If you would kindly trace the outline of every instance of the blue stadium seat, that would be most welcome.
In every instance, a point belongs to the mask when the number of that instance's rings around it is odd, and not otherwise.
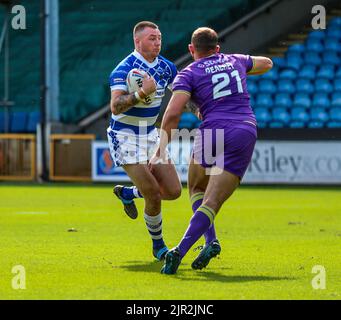
[[[37,125],[40,121],[40,112],[38,111],[32,111],[34,112],[30,112],[28,116],[28,119],[26,131],[30,133],[36,132]]]
[[[290,80],[296,79],[297,75],[295,70],[289,69],[285,69],[281,71],[279,75],[279,79],[292,79]]]
[[[327,128],[341,128],[341,121],[339,122],[333,121],[331,121],[327,123]]]
[[[286,65],[286,59],[281,57],[274,57],[272,58],[273,64],[274,66],[280,68],[284,68]]]
[[[284,93],[279,93],[275,95],[275,99],[274,103],[276,107],[291,108],[292,104],[292,100],[290,96],[290,94]]]
[[[304,44],[300,43],[295,44],[291,45],[288,48],[288,52],[294,52],[301,53],[305,52],[305,48]]]
[[[286,53],[286,60],[292,59],[297,60],[302,59],[302,55],[301,52],[293,51],[289,51],[290,47],[289,47],[287,52]],[[302,52],[304,52],[303,50]]]
[[[256,76],[256,78],[263,79],[273,80],[277,80],[278,76],[278,68],[274,66],[271,70],[260,76]],[[274,63],[275,65],[275,62]]]
[[[308,35],[307,40],[323,40],[325,37],[325,32],[322,30],[315,30],[311,32]]]
[[[255,102],[256,107],[260,107],[271,108],[273,105],[273,100],[271,94],[262,93],[258,93],[256,99],[256,104]]]
[[[296,107],[310,108],[311,104],[311,100],[309,94],[305,93],[298,93],[294,95],[293,106]]]
[[[311,65],[307,65],[303,66],[301,70],[300,70],[298,74],[298,78],[306,79],[310,79],[311,80],[316,78],[316,67]]]
[[[292,121],[291,123],[290,121],[289,127],[292,128],[303,128],[305,127],[305,123],[304,122],[296,121]]]
[[[247,90],[249,93],[250,94],[254,94],[258,92],[258,87],[256,81],[250,81],[248,77],[247,84]]]
[[[277,90],[276,86],[275,85],[272,80],[266,80],[268,79],[263,80],[263,79],[259,81],[258,86],[259,91],[263,93],[268,93],[272,94],[276,92]]]
[[[266,128],[267,126],[267,124],[263,122],[258,122],[257,120],[257,127],[260,128]]]
[[[329,51],[325,53],[324,52],[322,59],[323,63],[327,64],[336,65],[340,65],[341,61],[341,59],[340,59],[335,51]]]
[[[250,98],[250,104],[252,107],[256,105],[254,95],[251,95]]]
[[[332,107],[329,111],[330,120],[334,121],[338,121],[341,122],[341,106],[339,107]]]
[[[340,52],[341,50],[341,43],[340,43],[338,38],[335,37],[325,38],[325,49],[329,51],[336,52]],[[339,33],[341,34],[340,30]]]
[[[281,122],[277,121],[273,122],[272,121],[269,125],[270,128],[283,128],[284,126],[285,125]]]
[[[334,79],[334,66],[332,65],[322,65],[316,74],[317,77],[320,78],[325,78],[330,80]]]
[[[331,93],[333,91],[333,87],[329,80],[325,79],[317,79],[315,82],[315,92],[327,93]]]
[[[306,52],[304,56],[304,60],[306,65],[316,66],[321,65],[322,61],[322,60],[319,53],[317,52]]]
[[[341,92],[341,78],[338,78],[334,80],[334,90],[338,92]]]
[[[331,106],[334,107],[341,107],[341,92],[336,92],[332,94],[331,102]]]
[[[335,78],[341,78],[341,67],[340,67],[336,70],[335,74]]]
[[[315,121],[311,121],[313,122],[309,122],[308,127],[308,128],[319,129],[324,127],[324,123],[323,122]]]
[[[328,97],[328,94],[322,93],[316,93],[313,95],[312,106],[312,107],[325,108],[325,109],[330,107],[330,101]]]
[[[15,133],[22,133],[26,132],[26,127],[28,116],[29,115],[25,112],[13,112],[11,116],[10,123],[10,132]]]
[[[178,125],[178,129],[191,129],[193,125],[193,123],[192,122],[180,121],[179,121]]]
[[[3,133],[5,130],[5,117],[4,112],[0,112],[0,133]]]
[[[341,39],[341,35],[340,30],[338,27],[334,27],[332,26],[327,28],[327,38],[334,38]]]
[[[288,112],[287,112],[285,108],[281,108],[277,107],[273,109],[272,114],[272,118],[274,122],[281,122],[286,125],[290,122],[290,116]]]
[[[304,93],[308,93],[310,94],[314,92],[314,87],[310,80],[306,79],[298,79],[296,82],[296,91],[299,92]]]
[[[341,29],[341,17],[336,17],[334,18],[330,21],[328,23],[328,28],[331,27],[336,27],[340,29]]]
[[[302,63],[303,65],[303,60],[302,58],[294,57],[288,57],[287,59],[286,66],[287,68],[291,68],[296,70],[300,70]]]
[[[291,111],[291,117],[292,121],[306,123],[310,120],[310,116],[309,115],[306,111],[305,108],[299,107],[294,107]]]
[[[320,40],[316,39],[308,39],[305,46],[307,51],[323,52],[324,50],[324,48]]]
[[[291,94],[295,92],[296,90],[296,89],[292,81],[291,80],[283,79],[281,80],[279,80],[277,84],[277,92],[280,93],[287,93]]]
[[[265,108],[259,107],[260,108],[256,108],[254,111],[258,125],[260,123],[262,123],[266,124],[272,120],[270,112]]]
[[[195,123],[194,123],[192,128],[197,128],[201,125],[202,121],[198,119],[197,119]]]
[[[322,108],[312,108],[310,112],[310,117],[311,121],[317,121],[325,123],[326,122],[329,120],[329,116],[327,112]]]
[[[179,129],[187,128],[190,129],[194,128],[194,127],[196,124],[198,119],[193,113],[189,112],[186,112],[182,113],[178,126]]]

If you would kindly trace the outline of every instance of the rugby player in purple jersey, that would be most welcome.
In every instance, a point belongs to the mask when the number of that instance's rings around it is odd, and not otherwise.
[[[180,243],[166,254],[165,263],[160,272],[167,274],[175,274],[183,258],[196,241],[204,234],[205,240],[205,246],[191,265],[193,269],[201,269],[207,266],[210,260],[221,252],[221,248],[216,236],[214,225],[214,219],[223,204],[232,194],[239,184],[250,162],[257,136],[256,120],[250,104],[250,99],[247,91],[246,80],[247,75],[256,75],[264,73],[271,69],[273,65],[271,59],[264,57],[239,54],[224,54],[219,52],[218,37],[216,32],[208,27],[199,28],[193,32],[189,49],[194,61],[177,75],[173,83],[173,93],[164,115],[161,127],[160,145],[150,162],[149,166],[153,171],[153,166],[166,158],[166,146],[170,142],[172,129],[176,129],[183,109],[190,100],[197,105],[203,121],[196,133],[191,161],[189,167],[188,186],[191,198],[193,214],[188,227]],[[211,158],[207,156],[207,151],[214,149]]]

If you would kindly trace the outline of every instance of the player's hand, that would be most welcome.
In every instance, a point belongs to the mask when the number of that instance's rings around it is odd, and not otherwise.
[[[150,159],[148,165],[149,168],[152,173],[153,169],[156,165],[163,164],[167,164],[168,162],[167,158],[165,153],[160,154],[159,149],[158,151],[154,153],[154,154]]]
[[[156,84],[154,78],[146,74],[145,74],[143,79],[142,82],[142,87],[143,91],[147,96],[152,93],[156,91]]]

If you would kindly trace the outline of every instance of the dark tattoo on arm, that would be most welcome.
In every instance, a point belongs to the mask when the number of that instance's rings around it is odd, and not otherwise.
[[[118,96],[114,101],[113,105],[117,114],[123,113],[124,112],[128,110],[133,106],[139,102],[134,93],[130,93],[132,94],[122,95]]]

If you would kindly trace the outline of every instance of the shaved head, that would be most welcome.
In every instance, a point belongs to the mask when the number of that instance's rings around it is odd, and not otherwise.
[[[138,23],[137,23],[134,28],[133,31],[133,36],[135,37],[147,27],[154,29],[158,29],[158,27],[155,23],[148,21],[142,21]]]
[[[216,49],[216,48],[218,44],[218,37],[217,33],[213,29],[206,27],[202,27],[195,30],[192,35],[191,42],[195,49],[197,51],[201,53],[206,53]]]

